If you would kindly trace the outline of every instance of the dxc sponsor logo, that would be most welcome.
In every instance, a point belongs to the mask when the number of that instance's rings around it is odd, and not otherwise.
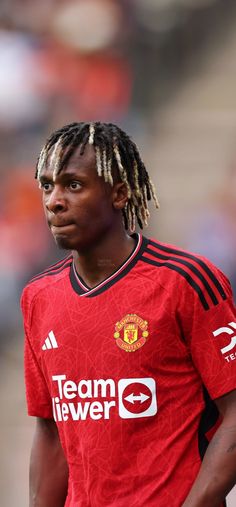
[[[155,379],[149,378],[140,378],[120,379],[117,383],[112,379],[105,379],[81,380],[77,383],[72,380],[67,379],[66,375],[53,375],[52,379],[56,384],[57,396],[52,398],[53,413],[55,421],[59,422],[71,420],[79,421],[83,421],[87,419],[97,420],[102,419],[110,419],[111,416],[116,413],[123,419],[137,418],[154,416],[157,412],[156,387]]]
[[[228,353],[234,349],[236,345],[236,337],[235,333],[236,327],[236,323],[234,322],[230,322],[227,326],[221,327],[214,331],[213,333],[214,337],[217,337],[223,334],[232,335],[230,341],[227,345],[220,349],[222,354],[227,362],[229,362],[236,359],[236,353],[232,351],[229,355]]]

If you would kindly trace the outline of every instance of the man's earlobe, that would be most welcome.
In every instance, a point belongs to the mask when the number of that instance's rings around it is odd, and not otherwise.
[[[122,183],[117,183],[114,185],[113,192],[113,205],[115,209],[120,210],[124,208],[127,202],[128,198],[128,190],[126,185],[124,184],[126,183],[120,182]]]

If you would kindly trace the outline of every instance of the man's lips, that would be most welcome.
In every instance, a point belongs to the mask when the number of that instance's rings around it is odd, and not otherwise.
[[[72,225],[74,224],[71,222],[67,222],[53,221],[49,221],[50,228],[51,227],[53,226],[58,227],[62,227]]]
[[[58,232],[66,232],[68,229],[68,231],[76,225],[73,223],[50,223],[49,225],[51,230],[53,233]]]

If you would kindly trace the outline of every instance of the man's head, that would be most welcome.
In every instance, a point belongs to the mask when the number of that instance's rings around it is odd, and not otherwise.
[[[142,161],[136,145],[123,130],[114,124],[97,122],[93,123],[81,123],[69,124],[54,132],[48,139],[39,156],[36,171],[36,178],[40,179],[42,172],[50,157],[50,166],[53,167],[53,181],[67,167],[69,162],[80,146],[80,156],[83,156],[87,145],[93,146],[95,153],[96,167],[98,176],[103,178],[105,182],[112,186],[118,181],[123,182],[127,189],[127,198],[122,211],[125,228],[132,232],[135,230],[136,219],[141,229],[146,225],[149,217],[148,204],[152,197],[158,209],[159,205],[153,184]]]

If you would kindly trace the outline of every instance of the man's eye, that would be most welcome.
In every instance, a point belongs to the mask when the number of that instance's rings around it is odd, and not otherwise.
[[[51,191],[53,187],[54,186],[50,183],[45,182],[41,182],[39,186],[42,189],[47,192],[47,191]]]
[[[73,181],[71,182],[70,182],[69,186],[72,190],[76,190],[80,188],[81,186],[79,182],[77,181]]]

